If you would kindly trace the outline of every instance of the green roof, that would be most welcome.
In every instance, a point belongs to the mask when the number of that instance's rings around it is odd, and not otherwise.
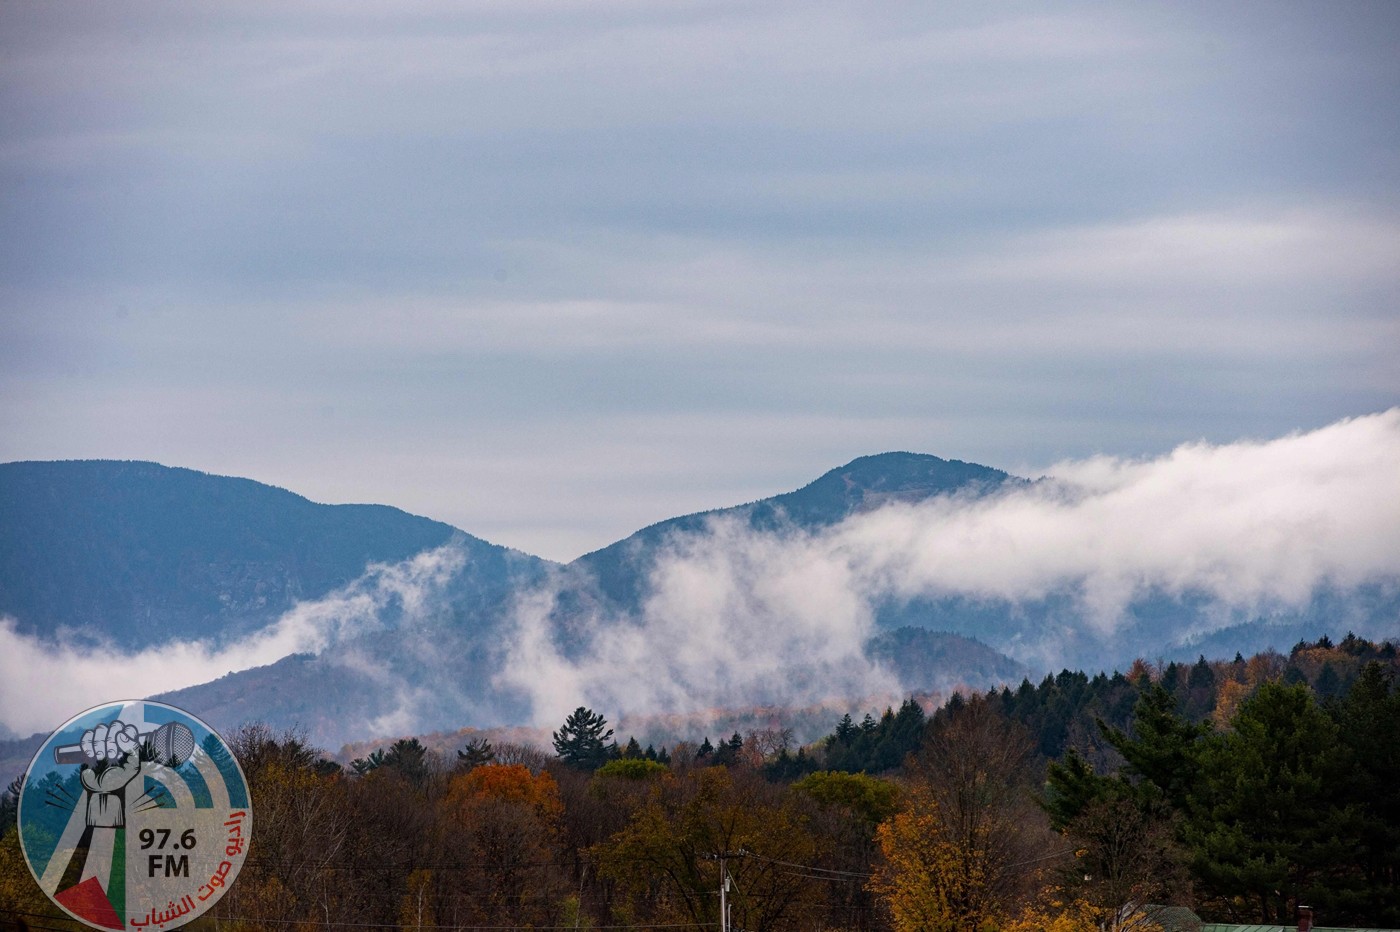
[[[1232,924],[1228,923],[1206,923],[1200,926],[1200,932],[1296,932],[1297,926],[1293,925]],[[1312,932],[1400,932],[1400,930],[1378,929],[1355,927],[1334,927],[1314,926]]]

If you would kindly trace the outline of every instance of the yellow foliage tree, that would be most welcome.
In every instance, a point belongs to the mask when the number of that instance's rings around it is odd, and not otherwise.
[[[1232,680],[1228,680],[1220,684],[1217,694],[1216,704],[1212,714],[1212,721],[1218,730],[1226,730],[1233,719],[1241,704],[1251,693],[1251,687],[1244,683]]]
[[[925,789],[911,789],[907,808],[879,826],[876,837],[884,859],[872,876],[870,887],[887,908],[897,932],[995,932],[998,928],[995,903],[987,885],[986,851],[947,840],[936,802]]]

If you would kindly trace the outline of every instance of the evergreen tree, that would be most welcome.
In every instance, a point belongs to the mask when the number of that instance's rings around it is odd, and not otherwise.
[[[1160,685],[1167,691],[1175,695],[1181,684],[1181,668],[1174,662],[1170,662],[1164,671],[1161,678]]]
[[[1199,659],[1191,668],[1191,672],[1186,678],[1186,686],[1190,689],[1215,689],[1215,670],[1211,669],[1210,663],[1205,662],[1205,655],[1201,654]],[[1236,658],[1241,659],[1237,653]]]
[[[460,765],[466,770],[492,762],[495,758],[495,751],[488,739],[483,738],[469,740],[465,747],[457,752]]]
[[[1352,902],[1339,902],[1339,920],[1400,928],[1400,740],[1400,689],[1375,660],[1364,665],[1346,698],[1329,709],[1338,726],[1339,739],[1347,748],[1353,765],[1347,769],[1339,788],[1343,797],[1361,806],[1359,868],[1365,882]]]
[[[1104,727],[1108,740],[1127,762],[1129,772],[1156,787],[1174,808],[1184,812],[1201,770],[1200,759],[1202,740],[1209,732],[1209,725],[1188,723],[1177,714],[1175,699],[1159,686],[1154,686],[1141,696],[1135,708],[1136,715],[1131,737],[1120,730]]]
[[[24,775],[20,774],[0,793],[0,839],[17,822],[18,800],[23,788]]]
[[[1094,803],[1115,794],[1114,785],[1118,783],[1114,778],[1098,775],[1078,751],[1071,749],[1062,762],[1050,762],[1047,771],[1046,789],[1042,804],[1050,817],[1053,829],[1063,830]]]
[[[559,731],[553,733],[553,744],[557,755],[567,766],[586,771],[598,770],[612,755],[608,743],[613,735],[613,730],[607,727],[606,719],[602,715],[584,707],[578,707],[567,719]]]
[[[1342,687],[1341,680],[1332,662],[1324,662],[1313,688],[1318,696],[1324,699],[1333,698],[1340,694]]]
[[[427,750],[416,737],[396,740],[383,757],[382,766],[394,769],[415,786],[423,786],[428,774]]]
[[[805,749],[799,748],[795,756],[784,747],[775,758],[764,765],[762,771],[765,778],[773,782],[786,783],[791,782],[818,770],[818,763],[807,755]]]
[[[1258,921],[1292,923],[1300,902],[1323,909],[1355,887],[1352,871],[1360,829],[1360,813],[1340,797],[1341,781],[1349,766],[1335,723],[1328,718],[1306,687],[1269,682],[1243,702],[1231,722],[1231,730],[1203,742],[1195,764],[1196,785],[1188,787],[1183,807],[1187,814],[1184,836],[1190,847],[1192,870],[1205,888],[1237,905]],[[1155,760],[1177,759],[1172,733],[1166,733],[1167,754],[1156,755]]]
[[[739,754],[743,746],[743,737],[736,731],[729,740],[721,742],[714,754],[713,761],[715,765],[731,766],[737,763],[739,759]]]
[[[351,767],[357,775],[363,776],[383,765],[385,761],[385,751],[381,748],[372,752],[365,758],[358,758],[351,761]]]

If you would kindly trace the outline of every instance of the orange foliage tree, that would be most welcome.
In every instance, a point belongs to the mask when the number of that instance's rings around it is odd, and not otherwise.
[[[548,773],[534,774],[522,764],[493,764],[476,767],[452,779],[439,806],[438,849],[443,862],[435,883],[436,901],[432,915],[440,923],[458,925],[490,921],[521,924],[548,924],[560,912],[567,890],[561,865],[559,824],[563,811],[557,784]]]

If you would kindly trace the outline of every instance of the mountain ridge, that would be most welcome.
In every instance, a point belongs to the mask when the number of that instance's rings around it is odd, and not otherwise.
[[[35,636],[106,637],[129,647],[144,647],[193,633],[222,642],[257,631],[303,600],[319,598],[361,576],[369,564],[398,562],[461,536],[474,560],[507,574],[506,563],[545,567],[547,561],[481,540],[445,523],[379,504],[321,504],[285,489],[252,480],[137,460],[30,461],[0,463],[0,613],[16,618],[19,632]]]
[[[634,609],[642,595],[639,586],[655,559],[655,552],[668,536],[699,532],[709,521],[730,517],[746,522],[753,530],[777,530],[786,524],[809,531],[830,526],[853,514],[896,500],[915,502],[943,494],[986,494],[1008,484],[1025,484],[1029,481],[989,467],[904,450],[861,456],[828,471],[798,489],[736,505],[679,516],[651,524],[618,541],[581,556],[567,565],[593,574],[603,595],[617,604]]]
[[[480,540],[454,527],[383,505],[324,505],[264,483],[140,461],[29,461],[0,465],[0,612],[16,618],[19,633],[53,641],[61,624],[92,627],[76,646],[115,644],[130,651],[177,639],[229,640],[273,623],[295,604],[331,612],[386,577],[391,583],[422,555],[443,551],[448,569],[421,586],[388,591],[367,623],[329,618],[331,633],[316,654],[293,654],[165,695],[222,727],[252,720],[307,725],[317,741],[332,747],[357,729],[406,732],[525,721],[538,690],[520,677],[564,672],[563,689],[584,662],[613,675],[610,633],[632,638],[653,621],[648,600],[659,559],[685,552],[685,538],[723,520],[765,535],[814,535],[850,516],[895,502],[916,503],[940,496],[965,496],[970,502],[1033,483],[994,468],[898,450],[859,457],[788,493],[660,521],[564,565]],[[1379,586],[1316,596],[1311,605],[1274,616],[1233,608],[1206,640],[1190,638],[1192,620],[1211,608],[1186,595],[1154,591],[1133,599],[1111,635],[1085,624],[1072,588],[1017,602],[954,592],[860,591],[862,641],[841,649],[906,689],[926,689],[954,681],[980,689],[1019,673],[1063,664],[1109,668],[1136,655],[1194,660],[1198,649],[1254,651],[1330,631],[1327,620],[1365,633],[1396,618],[1400,587]],[[832,692],[832,657],[818,658],[820,636],[768,653],[796,614],[744,614],[741,596],[737,613],[685,616],[691,625],[758,623],[751,644],[774,674],[747,698],[810,695],[813,687]],[[85,615],[25,614],[23,596],[62,594],[65,587],[79,590]],[[698,671],[683,665],[674,681],[687,696],[726,672],[723,652],[701,658],[722,665]],[[669,677],[671,640],[638,640],[658,663],[638,675]],[[535,652],[512,653],[522,635],[521,602],[548,606],[530,622]],[[43,544],[72,552],[60,559],[35,559]],[[83,567],[113,570],[106,580],[85,579]],[[85,470],[108,480],[73,483],[71,474]],[[104,595],[126,613],[97,613]],[[121,560],[92,563],[91,556],[114,551]],[[866,680],[848,680],[840,688],[861,689]]]

